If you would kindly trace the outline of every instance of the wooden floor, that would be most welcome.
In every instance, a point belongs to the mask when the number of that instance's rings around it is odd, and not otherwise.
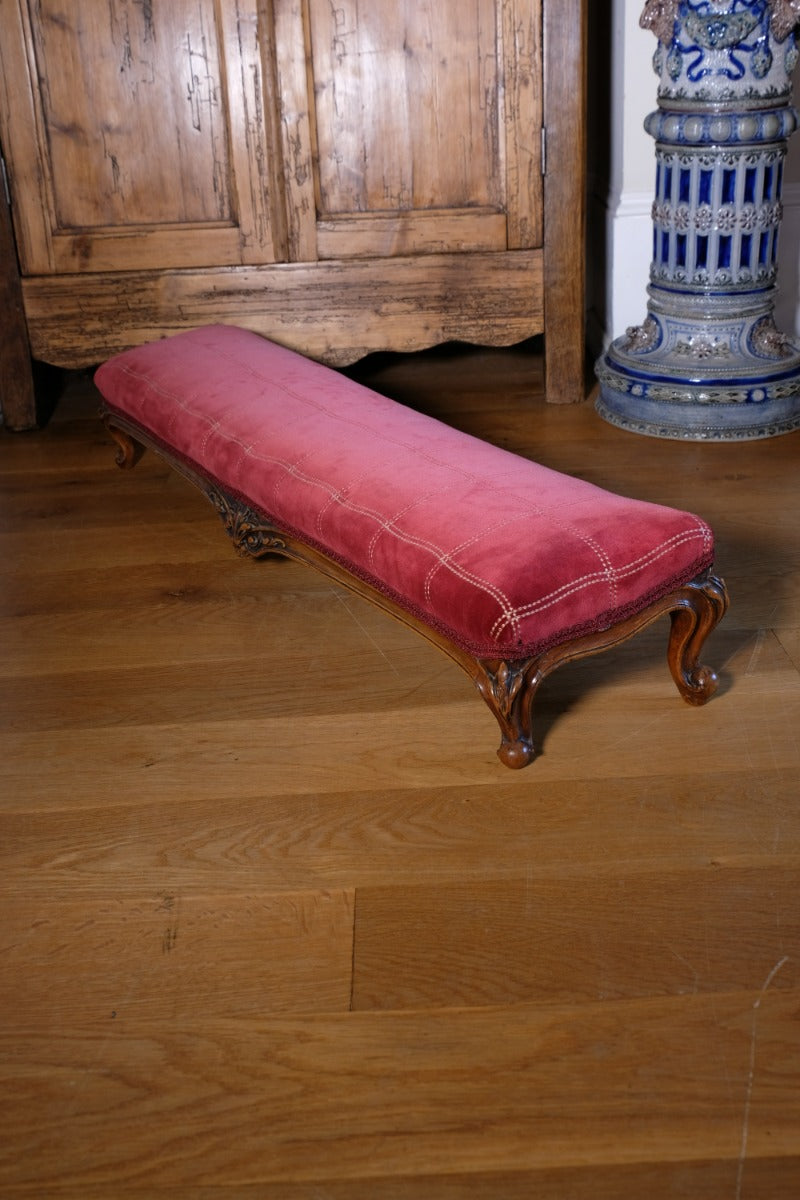
[[[800,1175],[800,434],[737,446],[659,442],[611,429],[587,405],[545,407],[536,353],[452,349],[362,364],[354,373],[383,390],[490,440],[630,495],[690,508],[711,520],[733,604],[707,649],[722,688],[705,709],[682,703],[666,668],[666,621],[615,652],[563,669],[539,693],[540,759],[521,773],[498,764],[496,724],[464,674],[416,635],[297,564],[238,560],[206,500],[150,455],[131,474],[117,471],[87,380],[76,378],[44,432],[0,436],[1,693],[0,833],[0,1196],[196,1200],[798,1200]]]

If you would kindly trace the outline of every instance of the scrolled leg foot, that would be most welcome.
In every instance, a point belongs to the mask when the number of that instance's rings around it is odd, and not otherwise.
[[[724,615],[728,606],[728,594],[723,580],[709,574],[687,585],[676,594],[676,606],[671,612],[671,629],[668,650],[668,661],[673,678],[682,697],[689,703],[697,706],[705,704],[718,688],[718,677],[712,669],[699,662],[699,655],[708,636]]]
[[[132,469],[139,460],[144,452],[144,447],[133,439],[129,434],[116,426],[109,417],[105,417],[104,422],[107,431],[117,446],[115,461],[118,466],[123,469]]]
[[[517,770],[525,767],[531,763],[536,756],[536,751],[531,742],[522,737],[513,742],[503,739],[497,751],[497,756],[506,767]]]

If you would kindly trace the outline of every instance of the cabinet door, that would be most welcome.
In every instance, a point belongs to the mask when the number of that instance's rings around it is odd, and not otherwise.
[[[128,346],[208,322],[236,323],[334,365],[348,363],[379,349],[410,351],[450,340],[505,346],[546,330],[549,347],[569,343],[569,364],[580,360],[581,274],[574,260],[580,252],[583,179],[580,164],[584,0],[266,0],[0,0],[0,135],[8,164],[28,340],[33,357],[64,367],[89,366]],[[546,112],[551,169],[542,176],[542,129]]]
[[[247,265],[446,252],[494,251],[539,246],[542,237],[540,0],[475,0],[470,4],[424,0],[250,0],[171,0],[167,5],[105,0],[0,0],[3,33],[0,56],[5,96],[0,121],[15,201],[14,208],[22,275]]]
[[[541,0],[473,0],[470,4],[425,0],[279,0],[274,0],[277,75],[283,105],[290,254],[296,261],[528,248],[542,245],[541,115],[542,111]],[[298,62],[301,45],[310,70]]]
[[[16,232],[23,275],[266,263],[286,257],[283,206],[269,171],[278,126],[270,127],[269,80],[256,0],[176,0],[155,4],[113,0],[0,0],[3,140],[13,192]]]

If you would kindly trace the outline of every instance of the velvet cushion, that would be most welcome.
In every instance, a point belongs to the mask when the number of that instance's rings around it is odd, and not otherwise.
[[[626,499],[482,442],[377,394],[334,371],[249,332],[230,326],[209,326],[136,348],[114,357],[96,372],[96,383],[111,410],[117,409],[170,451],[275,522],[280,528],[325,552],[478,657],[523,658],[584,632],[607,628],[694,577],[713,560],[712,532],[697,516],[653,504]]]

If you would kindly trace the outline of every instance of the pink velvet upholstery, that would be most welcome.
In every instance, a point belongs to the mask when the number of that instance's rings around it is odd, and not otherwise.
[[[478,658],[526,658],[554,644],[610,626],[692,579],[713,561],[711,529],[695,515],[618,496],[485,443],[379,395],[319,364],[236,327],[211,325],[116,355],[98,370],[95,380],[111,411],[123,413],[169,451],[274,521],[280,528],[330,555]]]

